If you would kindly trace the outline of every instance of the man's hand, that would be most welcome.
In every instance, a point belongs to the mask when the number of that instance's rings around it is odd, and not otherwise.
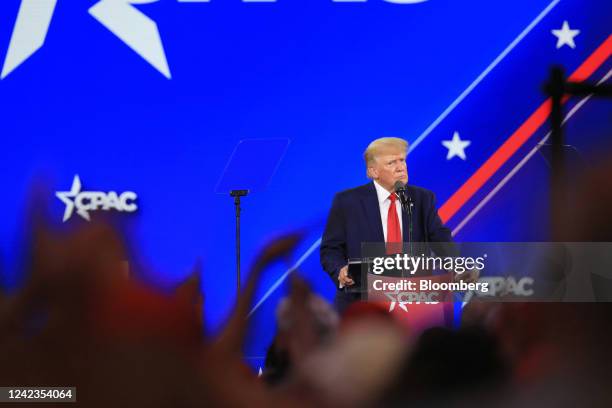
[[[346,265],[340,269],[339,273],[338,280],[341,286],[341,287],[350,286],[354,285],[354,281],[348,276],[348,265]]]

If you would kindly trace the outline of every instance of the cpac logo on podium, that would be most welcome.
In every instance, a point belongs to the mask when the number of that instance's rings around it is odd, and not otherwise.
[[[163,75],[171,80],[171,74],[157,25],[154,21],[134,7],[134,5],[153,3],[161,0],[100,0],[89,9],[89,14],[115,35]],[[43,46],[58,0],[22,0],[9,45],[8,51],[0,75],[2,80],[28,59]],[[412,4],[425,2],[429,0],[381,0],[389,3],[400,4]],[[337,3],[364,3],[369,0],[330,0]],[[181,3],[208,3],[212,0],[175,0]],[[241,0],[245,3],[273,3],[277,0]]]
[[[62,201],[66,206],[63,219],[64,223],[71,217],[76,207],[76,213],[86,220],[90,221],[89,211],[103,210],[106,211],[113,210],[123,212],[135,212],[138,208],[136,204],[137,196],[134,192],[126,191],[119,195],[114,190],[107,193],[96,191],[81,191],[81,182],[79,176],[75,174],[72,185],[71,190],[66,192],[57,192],[56,197]]]

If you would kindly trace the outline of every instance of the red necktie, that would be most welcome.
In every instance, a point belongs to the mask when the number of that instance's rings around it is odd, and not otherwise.
[[[386,245],[387,254],[394,254],[402,252],[402,236],[400,227],[400,223],[396,208],[396,203],[397,197],[395,193],[394,193],[389,196],[391,203],[388,211],[387,226],[387,247]]]

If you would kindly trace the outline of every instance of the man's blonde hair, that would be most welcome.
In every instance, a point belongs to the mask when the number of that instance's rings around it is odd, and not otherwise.
[[[376,156],[383,154],[390,150],[400,150],[407,154],[408,148],[408,142],[403,139],[395,137],[383,137],[373,141],[369,144],[364,153],[364,158],[366,166],[366,172],[368,177],[371,178],[369,169],[376,159]]]

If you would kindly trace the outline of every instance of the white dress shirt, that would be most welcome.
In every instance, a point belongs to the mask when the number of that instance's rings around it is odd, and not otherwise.
[[[374,185],[376,189],[378,201],[379,205],[383,231],[385,242],[387,242],[387,225],[389,208],[391,203],[389,197],[391,193],[375,181],[374,180]],[[403,238],[402,210],[400,201],[398,198],[395,202],[397,215],[399,220],[400,229]]]

